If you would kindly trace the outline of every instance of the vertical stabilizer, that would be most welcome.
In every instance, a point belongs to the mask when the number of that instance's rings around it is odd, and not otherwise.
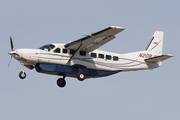
[[[151,40],[146,49],[147,52],[149,52],[153,53],[157,55],[162,55],[163,40],[163,38],[164,32],[160,31],[156,31],[153,36]]]

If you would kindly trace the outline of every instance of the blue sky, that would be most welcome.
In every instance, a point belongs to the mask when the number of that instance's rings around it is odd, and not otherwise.
[[[33,0],[29,1],[19,0],[8,0],[4,1],[0,1],[0,20],[1,66],[0,93],[1,97],[0,104],[0,119],[5,120],[32,120],[41,119],[45,120],[54,119],[64,119],[68,120],[73,119],[83,120],[116,119],[130,120],[134,119],[141,120],[170,120],[180,120],[180,99],[179,95],[180,87],[179,62],[180,58],[179,51],[179,46],[180,10],[179,6],[180,2],[176,0],[166,1],[168,0],[153,0],[149,1],[143,0],[113,0],[109,1],[105,0],[94,0],[88,1],[80,0],[76,1],[68,0]],[[176,56],[163,62],[163,65],[159,68],[152,70],[119,73],[108,77],[93,79],[89,79],[81,82],[73,78],[66,78],[67,86],[62,89],[56,86],[56,80],[60,77],[38,73],[34,70],[25,69],[27,76],[25,80],[19,79],[18,75],[21,69],[20,63],[13,59],[9,68],[7,67],[10,57],[7,53],[10,51],[10,47],[9,36],[12,36],[15,48],[37,48],[48,43],[67,43],[78,39],[86,35],[96,32],[110,26],[118,26],[127,28],[123,32],[119,33],[114,40],[104,45],[99,49],[119,53],[124,53],[144,50],[147,46],[152,36],[156,30],[164,31],[164,37],[163,54],[171,54]]]

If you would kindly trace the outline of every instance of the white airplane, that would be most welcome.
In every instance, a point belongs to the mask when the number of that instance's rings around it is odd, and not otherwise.
[[[45,45],[37,49],[14,49],[12,39],[10,36],[11,48],[12,52],[7,53],[13,57],[21,63],[21,71],[18,76],[22,79],[26,78],[26,74],[24,71],[24,66],[30,69],[35,68],[37,72],[48,74],[64,76],[56,81],[59,87],[64,87],[66,84],[65,78],[66,76],[70,77],[74,77],[81,81],[82,81],[88,78],[92,78],[108,76],[120,72],[141,70],[152,69],[159,67],[163,64],[160,62],[174,56],[166,54],[162,56],[163,36],[164,33],[160,31],[156,31],[146,49],[142,51],[135,52],[123,54],[114,53],[100,50],[95,50],[116,37],[114,36],[125,29],[125,28],[118,27],[112,26],[92,34],[75,41],[65,44],[56,44],[54,43]]]

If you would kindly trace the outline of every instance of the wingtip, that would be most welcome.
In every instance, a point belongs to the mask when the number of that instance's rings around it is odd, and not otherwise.
[[[175,57],[173,55],[167,54],[167,56],[171,57]]]
[[[122,29],[124,30],[125,28],[124,27],[112,26],[111,27],[111,28]]]

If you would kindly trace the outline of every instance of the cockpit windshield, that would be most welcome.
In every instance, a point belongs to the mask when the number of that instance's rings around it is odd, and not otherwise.
[[[52,50],[55,46],[51,44],[46,44],[48,45],[45,45],[39,48],[40,49],[41,49],[48,52]]]

